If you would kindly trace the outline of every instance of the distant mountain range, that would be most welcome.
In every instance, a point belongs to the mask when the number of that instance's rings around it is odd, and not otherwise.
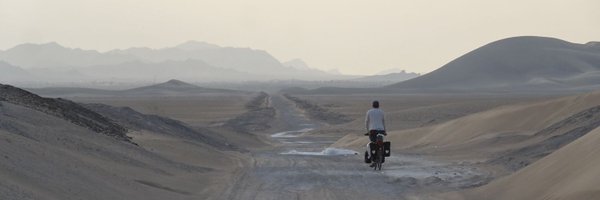
[[[96,79],[105,79],[109,78],[113,80],[123,81],[130,80],[144,80],[161,81],[175,78],[188,81],[229,81],[266,78],[265,76],[238,71],[234,69],[215,67],[200,60],[186,60],[180,61],[166,60],[168,61],[153,62],[147,63],[140,61],[133,61],[112,65],[100,65],[78,69],[77,71],[88,76],[92,76]]]
[[[309,81],[340,80],[359,82],[383,82],[391,84],[377,90],[386,91],[511,91],[548,90],[591,90],[600,88],[600,42],[591,42],[584,44],[577,44],[553,38],[528,36],[508,38],[490,43],[474,50],[425,75],[404,72],[358,78],[354,76],[346,76],[310,68],[306,63],[299,59],[282,63],[265,51],[246,48],[223,47],[203,42],[190,41],[173,47],[160,49],[140,48],[131,48],[123,50],[114,50],[103,53],[97,51],[67,48],[54,43],[42,44],[22,44],[0,53],[0,82],[17,83],[31,81],[36,82],[67,82],[99,81],[132,82],[138,81],[155,82],[177,79],[192,82],[230,82],[283,80],[305,80]],[[327,88],[320,91],[334,92],[337,88]],[[353,91],[350,87],[339,91]]]
[[[380,71],[374,74],[377,75],[383,75],[395,73],[405,73],[407,72],[403,69],[399,68],[391,68],[387,69]]]
[[[592,42],[585,44],[576,44],[553,38],[527,36],[509,38],[490,43],[472,51],[454,60],[432,72],[413,79],[387,86],[387,88],[398,89],[407,89],[428,90],[432,89],[485,90],[495,89],[502,90],[540,90],[566,90],[577,89],[586,90],[600,88],[600,46],[598,42]]]
[[[303,60],[299,59],[294,59],[281,63],[285,66],[291,68],[302,70],[311,70],[311,69]]]
[[[286,66],[265,51],[246,48],[223,47],[203,42],[190,41],[173,47],[160,49],[140,48],[131,48],[123,50],[114,50],[103,53],[93,50],[87,50],[68,48],[53,42],[45,44],[23,44],[4,51],[0,51],[0,69],[4,75],[0,77],[2,82],[50,81],[60,81],[64,82],[75,81],[103,81],[107,80],[122,81],[163,81],[176,78],[196,82],[227,81],[257,81],[298,79],[303,80],[321,80],[344,79],[344,75],[334,74],[311,68],[302,69]]]
[[[78,67],[78,68],[97,65],[105,65],[116,64],[136,60],[136,58],[130,55],[112,54],[106,54],[93,50],[87,50],[67,48],[62,46],[54,42],[43,44],[32,44],[28,43],[19,45],[5,51],[0,51],[0,60],[4,61],[13,65],[27,69],[32,68],[54,68],[58,67],[62,68],[73,67]]]
[[[381,74],[369,76],[353,79],[351,80],[366,82],[376,82],[374,81],[385,82],[394,83],[396,82],[403,81],[415,78],[419,76],[420,76],[420,74],[412,72],[407,72],[403,70],[399,71],[401,72],[397,72],[385,74]]]
[[[0,80],[7,82],[13,82],[22,80],[31,79],[32,75],[24,69],[17,67],[14,66],[2,61],[0,61]]]

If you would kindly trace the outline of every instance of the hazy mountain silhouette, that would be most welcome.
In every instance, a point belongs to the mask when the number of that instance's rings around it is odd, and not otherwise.
[[[0,60],[0,82],[7,83],[16,83],[39,82],[59,82],[80,81],[89,79],[90,77],[80,73],[77,70],[68,68],[40,68],[24,69],[20,67],[12,65],[6,62]]]
[[[171,48],[156,49],[142,48],[134,48],[123,50],[116,50],[108,52],[108,54],[134,56],[139,60],[145,62],[184,61],[185,60],[200,60],[212,66],[220,68],[231,69],[238,71],[261,76],[268,80],[277,79],[305,79],[314,80],[336,78],[340,78],[340,75],[335,75],[322,71],[309,68],[303,63],[307,70],[291,67],[287,67],[271,55],[265,51],[248,48],[244,48],[222,47],[204,42],[189,41]]]
[[[311,69],[303,60],[299,59],[293,59],[282,63],[284,66],[296,69],[303,70],[309,70]]]
[[[411,89],[487,89],[493,88],[510,90],[527,89],[587,89],[600,86],[600,49],[596,42],[585,44],[576,44],[553,38],[525,36],[509,38],[493,42],[470,52],[456,59],[432,72],[413,79],[388,86],[388,88]]]
[[[112,51],[111,54],[120,55],[133,56],[144,62],[163,62],[169,60],[175,61],[190,60],[188,59],[200,60],[210,65],[222,68],[233,69],[244,72],[265,73],[271,74],[283,69],[283,65],[277,60],[265,51],[246,48],[233,48],[229,47],[219,48],[210,48],[186,50],[175,47],[176,48],[152,49],[136,49],[132,52],[131,49],[120,51]]]
[[[174,78],[192,81],[221,81],[252,80],[262,79],[262,77],[255,75],[241,72],[231,69],[220,68],[212,66],[200,60],[191,60],[175,61],[169,60],[164,62],[150,63],[139,61],[134,61],[113,65],[101,65],[80,69],[78,70],[83,74],[99,79],[134,80],[157,81],[165,81]]]
[[[79,71],[79,69],[67,68],[53,68],[50,67],[46,68],[37,68],[27,69],[27,71],[35,77],[34,81],[41,82],[83,82],[87,81],[92,80],[93,77],[84,74]]]
[[[193,41],[189,41],[175,46],[175,48],[189,51],[198,50],[214,49],[221,48],[221,47],[217,45],[204,42]]]
[[[6,83],[10,83],[22,81],[29,81],[33,79],[32,75],[28,72],[20,67],[14,66],[2,61],[0,61],[0,82]]]
[[[310,80],[327,79],[338,77],[340,75],[333,75],[323,71],[311,69],[306,70],[297,68],[287,67],[265,51],[246,48],[220,47],[206,43],[192,42],[188,42],[172,48],[156,49],[130,49],[119,51],[113,51],[109,53],[115,54],[128,55],[134,56],[145,62],[160,62],[169,60],[178,61],[191,59],[196,60],[200,60],[212,66],[221,68],[230,69],[251,74],[258,75],[263,78],[259,80],[286,79],[306,79]]]
[[[0,51],[0,59],[12,65],[20,66],[26,69],[34,69],[58,78],[39,81],[53,81],[57,79],[65,81],[81,80],[75,77],[90,76],[93,80],[126,79],[130,81],[153,80],[160,76],[170,78],[199,81],[233,81],[289,79],[318,80],[341,79],[345,76],[332,74],[319,70],[313,69],[303,70],[295,68],[287,67],[265,51],[245,48],[222,47],[204,42],[190,41],[170,48],[154,49],[142,47],[121,50],[114,50],[103,53],[93,50],[87,50],[67,48],[53,42],[44,44],[23,44],[4,51]]]
[[[391,68],[387,69],[380,71],[374,74],[377,75],[384,75],[394,73],[405,73],[407,72],[403,69],[399,68]]]
[[[407,80],[420,76],[420,74],[411,72],[412,73],[408,73],[403,70],[400,72],[396,73],[392,73],[380,75],[376,75],[361,77],[362,78],[351,79],[355,81],[372,82],[376,81],[385,82],[398,82]]]
[[[54,42],[41,44],[21,44],[5,51],[0,52],[0,59],[14,65],[26,68],[68,67],[81,67],[97,65],[119,64],[123,62],[135,60],[135,57],[126,55],[108,54],[103,54],[94,50],[87,50],[67,48],[60,45]]]

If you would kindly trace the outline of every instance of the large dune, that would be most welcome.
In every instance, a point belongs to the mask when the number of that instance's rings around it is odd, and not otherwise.
[[[432,72],[413,79],[388,86],[388,88],[405,89],[457,89],[462,90],[485,89],[520,90],[541,89],[551,90],[562,89],[585,89],[591,87],[597,88],[600,83],[600,49],[595,43],[581,44],[571,43],[559,39],[530,36],[526,37],[514,37],[496,41],[474,50],[454,60]]]

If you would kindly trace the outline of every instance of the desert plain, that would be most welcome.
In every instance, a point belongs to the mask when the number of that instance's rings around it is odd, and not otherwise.
[[[164,117],[175,120],[196,131],[209,135],[210,140],[193,140],[158,129],[135,129],[127,134],[137,146],[128,148],[178,164],[205,170],[182,170],[160,163],[161,173],[139,172],[134,165],[124,169],[109,164],[114,177],[135,186],[129,186],[158,193],[151,196],[130,190],[132,197],[183,199],[386,199],[507,199],[502,191],[508,179],[519,179],[519,184],[535,184],[528,182],[540,178],[530,172],[527,179],[512,177],[530,170],[540,158],[579,138],[565,136],[566,142],[555,142],[546,147],[549,139],[567,135],[574,129],[590,126],[580,121],[569,123],[568,118],[589,110],[600,96],[596,93],[574,94],[553,93],[543,94],[497,94],[475,93],[451,94],[395,94],[375,93],[343,94],[301,94],[250,92],[224,92],[220,93],[189,93],[165,96],[157,95],[106,95],[102,96],[82,94],[70,95],[62,93],[62,97],[87,105],[101,104],[117,108],[127,107],[143,115]],[[365,135],[364,115],[373,100],[379,100],[386,115],[387,140],[392,142],[392,156],[386,159],[382,171],[375,171],[363,162],[363,152],[368,140]],[[77,196],[94,195],[81,188]],[[225,147],[214,146],[211,141],[226,142]],[[562,123],[560,130],[546,130],[558,123]],[[557,193],[548,195],[594,195],[588,193],[574,194]],[[489,196],[493,192],[498,192],[497,196]],[[535,148],[541,145],[547,148]]]

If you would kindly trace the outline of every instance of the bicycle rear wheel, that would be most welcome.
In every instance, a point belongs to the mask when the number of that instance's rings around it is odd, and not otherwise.
[[[374,162],[375,162],[374,170],[381,170],[383,159],[383,153],[382,148],[377,148],[376,152],[374,156],[375,156]]]
[[[378,159],[379,161],[377,165],[378,170],[381,170],[383,161],[384,158],[382,157],[384,156],[383,153],[383,149],[380,149],[379,153],[378,154]]]

